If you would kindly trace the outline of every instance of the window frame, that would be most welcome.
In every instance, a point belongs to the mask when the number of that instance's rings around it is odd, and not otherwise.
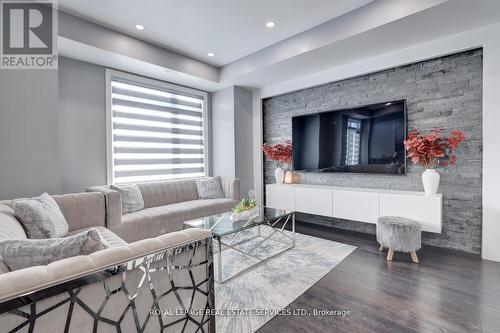
[[[112,99],[112,94],[111,83],[113,78],[117,78],[129,81],[154,89],[164,90],[175,93],[199,95],[203,97],[202,119],[203,123],[203,139],[204,161],[204,173],[206,177],[211,174],[210,166],[211,146],[209,130],[210,130],[210,118],[208,114],[209,94],[205,91],[195,89],[163,81],[142,76],[128,73],[112,69],[106,68],[105,72],[106,98],[106,145],[107,165],[106,169],[108,185],[114,184],[114,162],[113,139],[113,122]],[[189,179],[187,178],[179,177],[170,179]]]
[[[360,163],[360,158],[361,146],[360,148],[361,142],[360,144],[361,138],[361,131],[362,123],[359,119],[352,117],[348,117],[347,119],[346,134],[346,160],[345,164],[348,165],[359,165]],[[349,146],[350,140],[350,135],[351,131],[355,131],[354,135],[358,135],[357,139],[359,140],[358,142],[358,146],[357,163],[355,164],[351,164],[352,160],[350,159],[349,158],[349,154],[351,150],[351,147]],[[357,140],[355,140],[351,143],[355,144]],[[354,147],[352,147],[352,151],[354,154]],[[351,126],[356,123],[356,126]]]

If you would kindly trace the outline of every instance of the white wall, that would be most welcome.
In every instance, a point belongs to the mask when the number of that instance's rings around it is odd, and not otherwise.
[[[68,193],[79,192],[92,185],[106,184],[106,118],[105,69],[99,66],[66,58],[60,56],[59,61],[59,128],[61,175],[61,193]]]
[[[212,141],[211,139],[212,147],[212,174],[216,176],[229,177],[235,177],[236,172],[235,167],[235,161],[234,104],[234,91],[233,87],[229,87],[212,93],[211,119]]]
[[[263,142],[263,130],[262,107],[261,91],[257,89],[253,91],[253,104],[252,109],[253,115],[252,119],[253,131],[253,164],[254,184],[255,196],[258,203],[262,204],[264,203],[263,196],[264,192],[263,161],[263,153],[261,149]]]
[[[497,150],[500,145],[500,137],[497,129],[500,122],[500,94],[500,46],[497,39],[500,34],[500,23],[482,28],[423,43],[396,51],[358,61],[281,83],[264,87],[254,95],[254,113],[254,137],[254,158],[254,186],[261,189],[259,196],[263,197],[262,174],[262,155],[260,151],[262,136],[262,109],[261,102],[263,98],[318,85],[323,84],[420,61],[483,46],[484,59],[483,80],[483,235],[482,258],[491,260],[500,261],[500,175],[499,171],[500,157]]]
[[[236,177],[240,179],[240,193],[242,197],[248,196],[248,191],[253,188],[253,155],[252,150],[253,144],[252,140],[253,136],[253,128],[252,119],[253,115],[252,104],[253,93],[250,91],[241,87],[234,87],[234,104],[235,122],[234,126],[235,130],[235,163]]]
[[[39,195],[44,192],[55,194],[81,192],[88,186],[105,184],[107,159],[106,150],[106,124],[105,67],[63,57],[59,57],[59,70],[0,70],[0,200]],[[233,166],[228,175],[235,176],[235,167],[234,146],[230,146],[234,156],[222,154],[221,159],[228,157],[233,162],[222,164],[223,168]],[[234,132],[234,120],[226,126],[228,131]],[[224,144],[234,144],[234,134],[231,141],[223,141]],[[222,123],[228,118],[222,117],[218,123]],[[232,103],[230,117],[234,116]],[[252,177],[248,177],[248,183],[252,184]]]
[[[90,64],[60,57],[59,62],[59,70],[0,70],[0,199],[9,199],[30,196],[36,196],[44,192],[55,194],[83,191],[87,186],[106,183],[105,99],[104,68]]]
[[[253,147],[253,124],[252,120],[253,116],[253,94],[251,91],[241,87],[232,86],[215,92],[212,95],[211,119],[212,139],[212,173],[214,176],[231,177],[236,177],[240,179],[240,196],[247,196],[249,190],[254,188],[254,167],[252,147]]]
[[[500,123],[500,46],[498,40],[500,33],[500,26],[496,25],[485,37],[484,47],[483,70],[483,235],[483,242],[482,257],[491,260],[500,261],[500,151],[500,137],[498,131]]]
[[[44,192],[59,193],[61,188],[59,158],[58,119],[57,107],[58,101],[58,78],[56,70],[0,70],[0,199],[10,199],[22,197],[39,195]]]

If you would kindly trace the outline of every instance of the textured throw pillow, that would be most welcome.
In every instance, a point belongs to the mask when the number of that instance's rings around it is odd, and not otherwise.
[[[97,228],[92,228],[75,235],[64,238],[34,239],[18,240],[7,240],[0,242],[0,255],[11,271],[41,265],[46,265],[52,262],[63,259],[80,255],[85,255],[110,247],[102,238]]]
[[[221,179],[220,177],[211,177],[203,179],[197,179],[196,182],[198,194],[200,199],[211,199],[224,198],[224,196]]]
[[[144,208],[144,201],[141,193],[139,187],[135,184],[129,184],[125,185],[111,185],[111,189],[118,191],[121,195],[122,205],[122,214],[125,214],[141,210]]]
[[[56,201],[48,194],[44,193],[40,197],[28,199],[15,200],[13,207],[15,216],[19,219],[25,230],[28,238],[32,239],[51,238],[64,237],[68,232],[69,226]]]

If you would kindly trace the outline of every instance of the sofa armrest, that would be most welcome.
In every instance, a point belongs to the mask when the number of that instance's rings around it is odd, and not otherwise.
[[[240,179],[236,178],[222,178],[222,185],[224,194],[226,198],[230,198],[234,200],[239,201],[240,199]]]
[[[58,332],[67,331],[70,322],[69,331],[77,331],[83,327],[88,327],[88,316],[71,310],[78,305],[91,316],[94,307],[106,303],[104,309],[96,320],[106,323],[115,322],[123,332],[155,331],[163,325],[170,324],[175,328],[178,317],[161,313],[162,310],[187,311],[185,320],[195,320],[197,325],[207,332],[215,332],[215,319],[211,312],[207,315],[190,317],[191,311],[203,312],[214,309],[214,284],[212,243],[210,230],[189,229],[96,252],[89,255],[70,258],[58,261],[45,266],[37,266],[0,275],[0,325],[3,331],[14,331],[16,327],[37,327],[37,331],[49,331]],[[175,285],[192,286],[192,299],[186,309],[175,299],[162,298],[162,309],[151,302],[152,288],[158,288],[153,295],[159,295],[165,292],[164,286]],[[127,305],[131,305],[138,316],[133,316]],[[124,315],[126,319],[121,322],[116,320]],[[141,318],[152,317],[144,322]],[[39,315],[41,308],[44,312],[43,316]]]
[[[146,239],[121,246],[116,246],[92,253],[88,255],[82,255],[68,258],[56,261],[45,266],[36,266],[6,273],[0,275],[0,302],[38,290],[43,289],[92,274],[121,265],[130,261],[150,255],[158,252],[184,246],[205,239],[211,239],[211,231],[194,228],[184,230],[170,233],[154,238]]]
[[[110,228],[110,227],[118,225],[121,223],[122,215],[122,205],[121,196],[119,192],[111,189],[106,186],[93,186],[86,188],[86,192],[99,192],[103,194],[105,198],[106,208],[106,227]]]
[[[72,194],[54,195],[53,197],[59,206],[69,226],[69,231],[79,230],[85,228],[96,226],[100,226],[104,227],[106,223],[105,197],[102,193],[95,192],[91,193],[80,193]]]

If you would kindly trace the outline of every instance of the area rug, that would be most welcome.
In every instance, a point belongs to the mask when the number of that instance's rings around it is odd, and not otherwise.
[[[215,289],[216,308],[218,311],[216,317],[216,326],[217,332],[236,332],[241,333],[254,332],[275,316],[277,311],[282,310],[317,282],[356,249],[356,247],[305,235],[296,233],[296,246],[221,284],[215,283]],[[241,249],[252,250],[252,254],[259,257],[271,255],[287,246],[285,242],[290,243],[288,238],[279,234],[260,244],[261,237],[240,244]],[[229,276],[245,267],[256,259],[243,255],[232,249],[222,250],[223,273]],[[268,228],[261,228],[261,234],[265,236],[272,231]],[[251,237],[256,228],[246,232],[242,237]],[[215,272],[217,275],[217,255],[215,255]],[[288,235],[292,234],[288,231],[284,231]],[[230,241],[230,237],[224,240]]]

